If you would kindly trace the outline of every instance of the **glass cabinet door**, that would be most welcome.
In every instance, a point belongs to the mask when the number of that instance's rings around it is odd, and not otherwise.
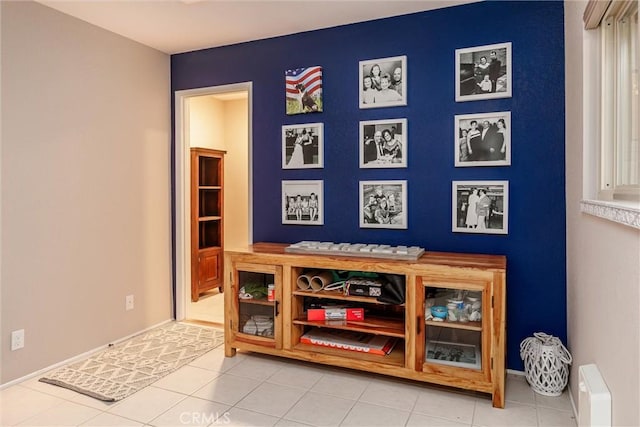
[[[247,265],[236,265],[233,272],[234,278],[232,287],[235,308],[232,318],[232,327],[237,336],[242,336],[244,340],[254,340],[263,344],[276,345],[276,339],[280,334],[280,296],[281,268],[274,266]]]
[[[421,325],[425,328],[419,328],[418,338],[424,345],[418,353],[420,359],[418,364],[424,372],[445,372],[452,376],[457,372],[467,376],[476,374],[478,378],[486,376],[489,371],[487,365],[489,361],[490,335],[486,326],[490,324],[485,317],[490,316],[490,312],[487,308],[488,298],[485,283],[449,283],[423,278],[419,292],[423,292],[423,303],[419,313],[422,318]]]

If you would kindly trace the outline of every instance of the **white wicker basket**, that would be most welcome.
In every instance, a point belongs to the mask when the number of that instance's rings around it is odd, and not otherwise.
[[[520,353],[525,365],[526,379],[534,391],[542,395],[551,396],[559,396],[567,385],[569,372],[569,366],[572,361],[572,357],[559,338],[540,332],[536,332],[533,337],[526,338],[520,345]]]

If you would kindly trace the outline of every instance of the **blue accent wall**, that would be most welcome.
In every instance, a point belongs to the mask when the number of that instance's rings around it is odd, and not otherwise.
[[[417,245],[433,251],[503,254],[507,256],[507,368],[524,370],[519,353],[519,342],[539,330],[560,337],[566,344],[565,141],[565,97],[563,5],[561,1],[500,1],[484,2],[175,55],[171,57],[172,91],[253,81],[253,241],[292,242],[311,240]],[[455,49],[493,44],[512,41],[513,98],[462,102],[455,102]],[[512,166],[454,168],[454,115],[511,110]],[[509,235],[484,235],[451,232],[452,184],[454,180],[509,180]],[[402,230],[360,229],[358,213],[359,181],[401,179],[408,181],[408,229]],[[359,169],[359,121],[408,118],[408,167],[404,169]],[[386,108],[358,109],[359,61],[407,55],[407,106]],[[281,169],[281,125],[324,122],[324,169],[286,170]],[[281,225],[281,180],[320,179],[324,181],[324,226]],[[322,65],[324,113],[285,115],[284,74],[286,69]]]

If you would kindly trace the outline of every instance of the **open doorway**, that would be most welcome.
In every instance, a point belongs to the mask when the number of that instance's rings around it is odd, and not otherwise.
[[[252,242],[251,223],[251,82],[175,92],[176,116],[176,301],[176,319],[217,324],[223,324],[224,314],[223,295],[218,288],[201,294],[196,303],[191,299],[190,203],[190,151],[191,147],[208,148],[225,151],[224,166],[224,248],[242,247]]]

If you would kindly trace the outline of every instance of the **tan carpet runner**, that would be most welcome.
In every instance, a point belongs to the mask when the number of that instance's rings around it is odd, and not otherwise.
[[[70,389],[104,401],[118,401],[147,386],[223,343],[224,335],[222,330],[202,326],[173,322],[141,334],[92,356],[88,359],[70,364],[44,376],[39,381]]]

